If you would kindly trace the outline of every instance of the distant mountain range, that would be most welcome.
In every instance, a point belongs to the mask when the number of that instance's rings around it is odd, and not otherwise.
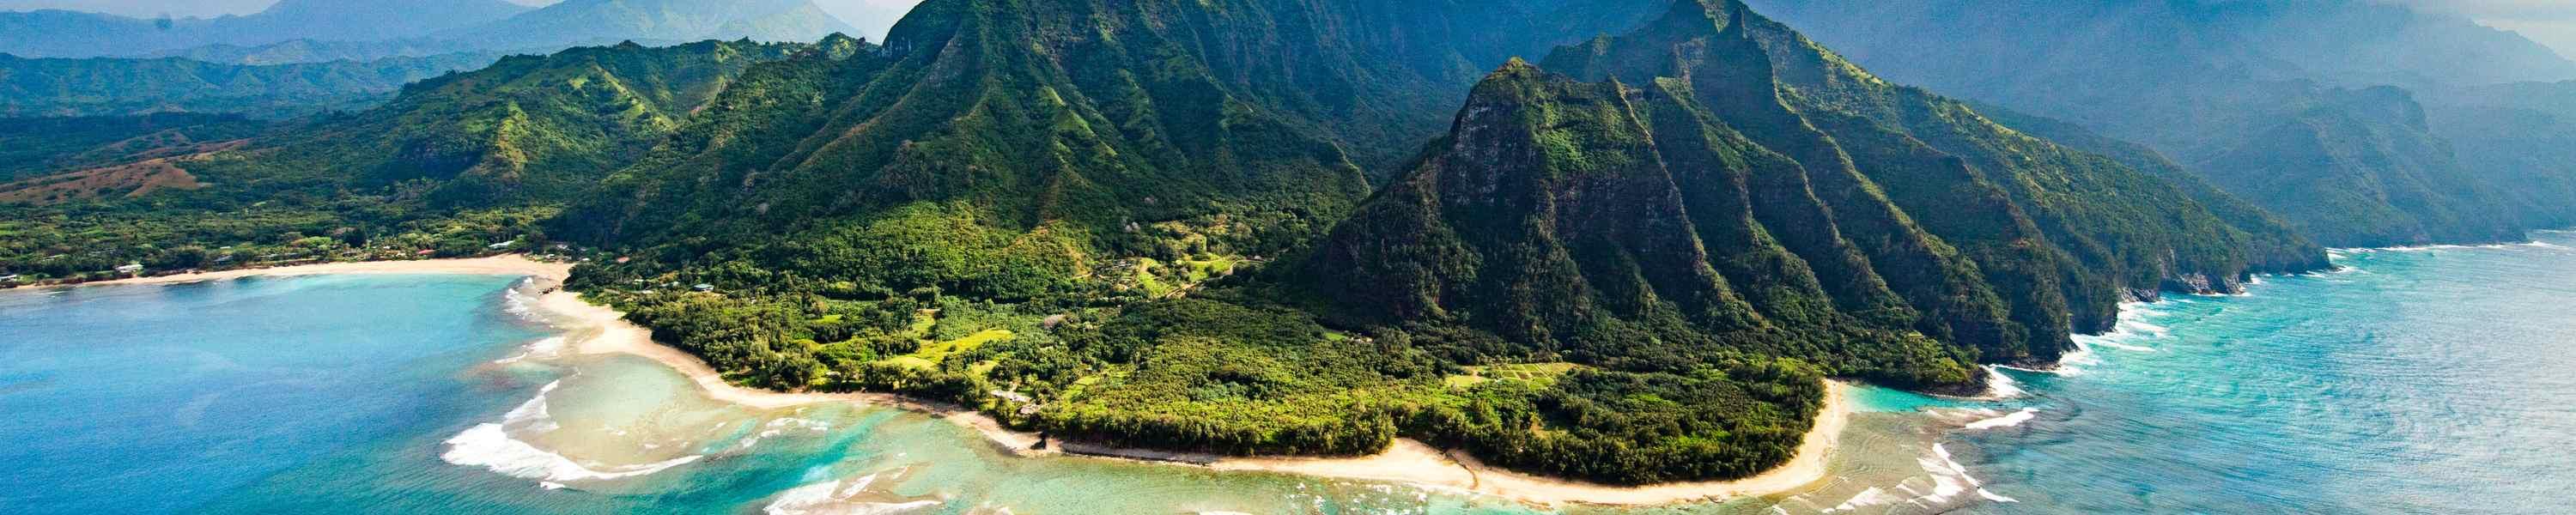
[[[546,52],[581,44],[611,44],[624,40],[672,43],[710,39],[750,39],[766,41],[813,41],[830,33],[856,31],[806,0],[706,1],[702,0],[568,0],[536,9],[500,0],[387,0],[383,1],[285,0],[257,14],[203,19],[151,20],[63,10],[0,12],[0,52],[26,57],[125,57],[182,56],[226,62],[261,64],[426,55],[475,51]]]
[[[2457,149],[2494,147],[2461,139],[2504,136],[2472,127],[2475,119],[2426,109],[2426,95],[2493,83],[2576,79],[2576,64],[2527,39],[2453,16],[2427,14],[2396,6],[2356,0],[2125,0],[2070,2],[1942,0],[1875,2],[1828,0],[1750,0],[1860,63],[1898,80],[2044,117],[2062,119],[2109,136],[2141,141],[2213,183],[2282,216],[2301,231],[2332,247],[2520,240],[2527,229],[2576,223],[2564,209],[2547,209],[2512,199],[2514,187],[2491,178],[2493,155],[2471,155]],[[2525,162],[2518,175],[2549,174],[2576,178],[2576,163],[2532,171],[2540,162]]]
[[[123,58],[25,59],[0,53],[0,117],[127,115],[160,112],[243,113],[263,118],[283,118],[337,109],[361,109],[388,98],[405,84],[455,71],[478,69],[493,63],[499,54],[468,52],[422,57],[394,57],[363,61],[338,61],[264,65],[221,64],[180,58],[127,59]]]

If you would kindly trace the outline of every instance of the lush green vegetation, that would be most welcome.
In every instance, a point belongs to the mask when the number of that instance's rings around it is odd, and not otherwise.
[[[0,205],[17,237],[0,243],[0,271],[60,280],[100,274],[124,264],[143,264],[152,271],[255,265],[288,261],[452,257],[531,248],[548,240],[538,222],[555,218],[561,205],[674,130],[677,122],[751,64],[817,49],[811,45],[705,42],[666,48],[630,46],[573,49],[550,56],[511,57],[483,70],[448,75],[406,86],[402,96],[376,109],[283,122],[273,132],[241,119],[195,115],[35,120],[0,132],[0,140],[44,141],[51,147],[13,147],[9,165],[28,174],[149,158],[184,157],[173,162],[205,187],[123,199],[140,184],[101,185],[107,195],[56,205]],[[235,138],[250,138],[242,144],[208,145]],[[32,183],[0,185],[0,193]]]
[[[164,113],[138,116],[112,117],[0,118],[0,184],[47,173],[161,157],[176,149],[189,149],[197,145],[241,139],[256,135],[265,125],[239,116],[184,113]]]
[[[2123,296],[2232,288],[2249,273],[2318,267],[2323,254],[2266,217],[2215,213],[2196,194],[2106,157],[2072,151],[1997,125],[1959,103],[1885,83],[1731,1],[1682,2],[1668,12],[1630,1],[1434,2],[930,0],[879,46],[836,36],[813,46],[710,42],[654,50],[629,44],[505,59],[488,69],[417,82],[378,110],[308,119],[239,148],[209,151],[180,163],[201,188],[6,209],[0,269],[66,277],[142,259],[157,269],[295,260],[460,255],[571,244],[599,248],[566,286],[614,307],[739,384],[789,390],[892,392],[979,409],[1014,427],[1098,443],[1223,454],[1366,454],[1414,437],[1520,470],[1619,484],[1746,477],[1789,458],[1821,407],[1827,376],[1950,393],[1981,389],[1981,364],[2053,362],[2073,331],[2104,331]],[[1559,50],[1543,69],[1517,60],[1476,82],[1482,63],[1639,25],[1644,29]]]

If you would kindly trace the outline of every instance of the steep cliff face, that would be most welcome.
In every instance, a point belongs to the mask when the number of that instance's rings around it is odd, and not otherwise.
[[[1463,324],[1537,347],[1527,350],[1601,360],[1714,347],[1817,359],[1837,371],[1932,386],[1966,380],[1958,371],[1975,362],[2049,363],[2072,346],[2066,334],[2109,330],[2119,301],[2163,289],[2233,291],[2249,273],[2306,270],[2326,266],[2322,252],[2262,217],[2220,217],[2174,184],[2101,156],[2072,151],[1994,124],[1962,104],[1878,79],[1733,1],[1682,2],[1642,30],[1558,50],[1542,68],[1598,83],[1578,86],[1519,63],[1498,72],[1479,88],[1452,132],[1407,178],[1382,192],[1319,246],[1305,278],[1328,298],[1365,300],[1350,311],[1388,320]]]
[[[1407,177],[1383,191],[1319,245],[1303,272],[1312,287],[1338,309],[1380,315],[1379,321],[1464,325],[1491,332],[1515,346],[1501,352],[1605,365],[1670,364],[1747,352],[1807,357],[1839,365],[1828,369],[1924,387],[1964,384],[1972,379],[1973,352],[1939,349],[1906,329],[1919,315],[1871,272],[1791,163],[1720,126],[1704,125],[1660,85],[1641,90],[1619,82],[1581,83],[1514,60],[1477,87],[1449,136]],[[1818,273],[1753,213],[1756,195],[1773,204],[1785,237],[1827,259],[1816,266],[1858,276],[1836,275],[1832,287],[1848,294],[1836,299]],[[2001,326],[2001,313],[1990,310],[1988,320]]]

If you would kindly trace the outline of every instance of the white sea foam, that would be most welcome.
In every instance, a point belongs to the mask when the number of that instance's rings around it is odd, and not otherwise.
[[[1850,499],[1834,507],[1822,511],[1826,513],[1831,513],[1852,511],[1866,507],[1891,503],[1895,500],[1883,488],[1871,487],[1864,490]]]
[[[2099,339],[2086,343],[2089,345],[2097,345],[2126,351],[2137,352],[2158,352],[2155,348],[2123,343],[2115,339]]]
[[[769,515],[813,515],[822,514],[845,515],[887,515],[920,512],[943,505],[943,501],[925,500],[902,502],[862,502],[851,499],[864,493],[866,488],[874,482],[877,476],[870,475],[848,480],[836,480],[800,486],[783,492],[762,510]]]
[[[497,364],[512,364],[532,359],[539,360],[548,360],[561,357],[565,351],[569,349],[569,340],[561,335],[537,340],[524,347],[519,354],[493,361]]]
[[[1933,447],[1933,454],[1918,459],[1918,464],[1932,476],[1933,488],[1928,492],[1909,500],[1909,502],[1928,507],[1947,503],[1960,494],[1973,490],[1980,498],[1995,502],[2019,502],[2014,499],[1992,492],[1984,487],[1981,481],[1969,474],[1965,466],[1957,462],[1943,444],[1936,443]]]
[[[533,279],[523,279],[503,292],[503,307],[506,312],[533,321],[537,321],[535,306],[537,298],[526,291],[532,284]]]
[[[543,433],[560,429],[548,410],[548,395],[562,383],[558,380],[542,387],[538,395],[506,413],[501,422],[480,424],[444,441],[450,448],[440,456],[443,460],[455,465],[484,467],[505,475],[540,481],[540,486],[555,489],[567,482],[618,479],[647,475],[702,459],[699,454],[648,464],[596,468],[514,438],[511,431]]]
[[[440,456],[449,463],[464,466],[480,466],[508,476],[556,483],[619,479],[648,475],[702,459],[702,455],[694,455],[648,464],[594,468],[511,437],[502,424],[488,423],[475,426],[446,441],[451,448]]]
[[[1972,430],[1982,430],[2017,426],[2035,418],[2038,412],[2037,408],[2026,408],[2013,413],[1991,418],[1971,422],[1965,425],[1963,429]]]
[[[2001,371],[2002,367],[1990,365],[1985,367],[1989,374],[1987,384],[1989,389],[1986,395],[1979,397],[1981,399],[2004,399],[2020,397],[2026,395],[2026,391],[2019,386],[2017,381]]]

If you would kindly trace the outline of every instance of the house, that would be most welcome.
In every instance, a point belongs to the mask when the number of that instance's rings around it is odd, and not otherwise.
[[[488,250],[499,250],[511,248],[517,244],[516,240],[507,242],[497,243],[486,246]]]
[[[21,280],[22,276],[18,274],[9,274],[7,275],[0,275],[0,283],[15,283]]]
[[[142,272],[145,267],[140,264],[130,264],[121,266],[115,268],[114,271],[119,274],[136,274]]]
[[[715,286],[710,284],[702,283],[694,285],[692,288],[696,291],[701,292],[711,292],[715,290]]]

